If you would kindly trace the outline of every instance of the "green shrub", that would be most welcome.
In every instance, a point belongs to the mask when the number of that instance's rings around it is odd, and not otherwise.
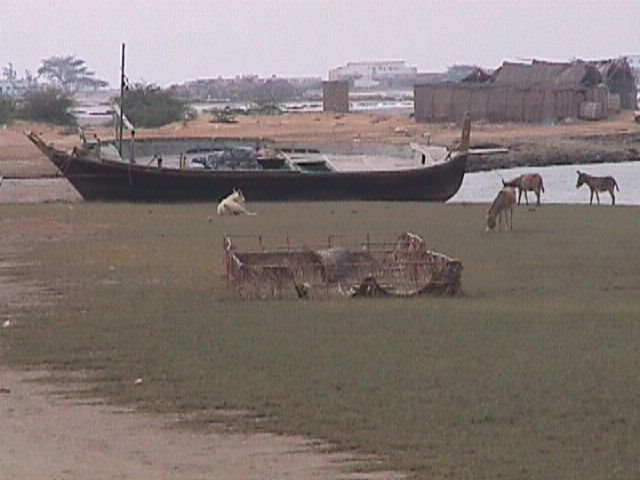
[[[154,85],[149,85],[137,84],[125,92],[123,105],[123,109],[128,119],[138,128],[150,128],[157,127],[184,120],[187,113],[187,108],[183,103],[176,99],[168,92]]]
[[[237,123],[237,121],[234,113],[228,106],[223,109],[213,109],[209,111],[213,116],[212,123]]]
[[[75,115],[71,112],[74,103],[72,98],[61,90],[56,88],[45,89],[28,92],[20,103],[17,112],[17,117],[24,120],[52,123],[58,125],[67,125],[72,126],[77,124]]]
[[[0,95],[0,124],[4,124],[11,123],[15,116],[16,111],[15,102],[10,96]]]

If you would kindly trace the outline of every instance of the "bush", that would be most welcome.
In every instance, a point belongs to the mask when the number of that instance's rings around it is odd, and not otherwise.
[[[154,85],[146,85],[138,84],[125,92],[123,106],[124,113],[136,128],[153,128],[184,120],[187,113],[187,108],[183,103],[173,97],[169,92],[165,91]]]
[[[0,95],[0,124],[7,124],[12,122],[14,118],[16,113],[16,109],[15,102],[10,96]]]
[[[234,112],[228,107],[223,108],[225,109],[213,109],[209,111],[213,116],[212,123],[226,123],[224,124],[233,123],[237,123]]]
[[[77,123],[75,115],[71,112],[74,103],[72,98],[61,90],[56,88],[46,88],[48,89],[30,91],[25,96],[21,102],[17,111],[17,117],[24,120],[44,122],[59,125],[75,126]]]

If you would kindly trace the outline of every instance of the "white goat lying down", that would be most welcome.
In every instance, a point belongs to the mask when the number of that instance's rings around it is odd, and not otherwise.
[[[248,211],[245,206],[245,198],[241,190],[234,189],[232,193],[223,199],[217,206],[217,215],[256,215],[256,213]]]

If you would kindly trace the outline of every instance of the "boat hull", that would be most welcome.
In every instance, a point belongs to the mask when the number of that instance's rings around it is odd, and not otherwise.
[[[435,166],[385,171],[329,172],[304,172],[293,170],[218,170],[162,168],[118,161],[102,160],[98,161],[67,153],[45,144],[37,137],[29,139],[58,167],[61,174],[72,184],[85,200],[167,202],[218,201],[234,189],[241,189],[251,201],[314,201],[337,200],[400,201],[425,201],[444,202],[453,196],[461,186],[466,167],[466,156],[462,155]]]

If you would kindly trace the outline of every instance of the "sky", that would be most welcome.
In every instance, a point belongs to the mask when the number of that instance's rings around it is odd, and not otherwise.
[[[574,59],[600,59],[640,53],[640,0],[254,0],[0,0],[0,68],[12,63],[20,77],[27,69],[35,73],[45,59],[54,56],[73,55],[84,60],[97,79],[107,80],[113,88],[119,85],[121,45],[125,44],[126,74],[130,81],[153,84],[163,87],[201,78],[233,77],[250,73],[265,77],[313,76],[327,79],[329,70],[349,62],[364,61],[402,60],[422,72],[440,72],[455,64],[471,64],[487,68],[497,68],[502,62],[535,59],[562,61]]]

